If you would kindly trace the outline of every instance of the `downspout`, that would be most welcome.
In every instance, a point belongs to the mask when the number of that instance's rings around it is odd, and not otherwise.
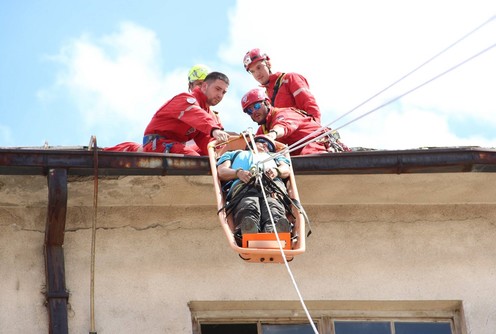
[[[69,294],[66,289],[64,257],[63,247],[67,206],[67,169],[57,168],[59,169],[50,169],[48,175],[48,208],[45,233],[44,253],[45,257],[46,291],[46,298],[49,316],[49,334],[68,334],[68,321],[67,306]]]

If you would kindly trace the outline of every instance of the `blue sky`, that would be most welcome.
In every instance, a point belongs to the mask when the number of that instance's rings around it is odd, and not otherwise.
[[[260,47],[271,56],[274,71],[299,72],[306,76],[322,110],[324,123],[339,129],[344,142],[349,145],[385,149],[401,149],[438,146],[471,146],[496,147],[496,47],[389,105],[355,121],[359,117],[496,43],[496,6],[493,1],[424,0],[408,1],[387,0],[311,1],[278,0],[162,1],[151,0],[133,1],[84,0],[64,1],[5,0],[0,3],[0,108],[0,147],[38,147],[47,142],[51,146],[87,146],[92,135],[96,135],[100,147],[111,146],[124,141],[140,142],[145,128],[154,112],[171,97],[187,89],[186,75],[189,67],[197,63],[207,64],[211,69],[226,73],[232,81],[224,100],[215,109],[219,111],[226,130],[240,132],[256,125],[240,111],[240,99],[244,93],[258,84],[243,70],[242,57],[251,48]],[[376,98],[350,113],[357,106],[426,61],[481,24],[485,25],[451,49]]]

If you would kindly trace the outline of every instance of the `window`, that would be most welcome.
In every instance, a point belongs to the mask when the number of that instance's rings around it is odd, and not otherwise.
[[[460,334],[466,332],[464,326],[462,305],[461,301],[306,301],[306,307],[311,315],[319,334]],[[225,334],[229,333],[250,334],[311,334],[315,333],[298,301],[191,301],[189,305],[193,323],[193,334]]]
[[[310,324],[268,324],[266,325],[262,325],[262,333],[267,334],[314,334],[314,330]]]
[[[335,321],[334,324],[335,332],[338,334],[391,334],[391,330],[389,322],[382,322],[360,321]]]
[[[398,322],[394,324],[395,334],[414,334],[418,333],[429,334],[449,334],[453,333],[451,326],[449,322],[442,322],[434,323],[436,322],[426,323],[428,322],[420,323],[402,322]]]
[[[255,334],[261,333],[266,334],[314,334],[314,330],[310,324],[285,324],[281,323],[275,324],[265,324],[261,322],[256,323],[240,324],[204,324],[200,325],[201,330],[201,334]]]
[[[201,326],[201,334],[228,334],[232,333],[243,334],[250,334],[257,333],[257,324],[205,324]]]
[[[454,334],[451,328],[451,324],[449,321],[439,322],[430,321],[418,322],[403,322],[391,320],[392,321],[334,321],[334,330],[335,334],[420,334]]]

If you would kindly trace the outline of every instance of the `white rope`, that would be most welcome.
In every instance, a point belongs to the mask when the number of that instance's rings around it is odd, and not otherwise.
[[[294,151],[333,133],[342,128],[390,104],[450,72],[469,61],[474,59],[496,46],[496,44],[491,45],[470,57],[427,80],[422,83],[390,100],[335,129],[328,129],[331,125],[357,109],[363,105],[392,87],[423,67],[436,58],[481,28],[488,23],[496,18],[496,16],[492,16],[490,19],[443,50],[419,66],[391,84],[330,123],[322,127],[294,143],[262,161],[256,164],[262,164],[278,157]],[[293,274],[286,258],[269,205],[264,187],[261,186],[262,192],[265,203],[277,241],[285,266],[292,281],[294,287],[297,293],[302,306],[315,334],[319,333],[306,306]],[[249,132],[249,137],[256,154],[258,153],[252,134]],[[257,173],[256,177],[258,182],[262,185],[261,176],[257,165]],[[318,136],[309,140],[309,138],[324,130],[325,131]]]
[[[333,133],[342,128],[392,103],[429,83],[450,72],[488,51],[496,46],[496,44],[493,44],[462,61],[428,80],[398,96],[350,121],[334,129],[329,129],[331,125],[353,112],[365,104],[399,83],[449,50],[453,47],[481,29],[492,21],[496,19],[496,15],[494,15],[486,21],[429,59],[386,87],[356,106],[333,121],[324,126],[323,126],[297,141],[278,153],[281,155],[287,153],[292,152]],[[313,138],[312,137],[320,133],[317,137]]]
[[[306,136],[282,150],[278,154],[282,155],[283,154],[297,150],[307,145],[333,133],[352,123],[357,121],[362,118],[390,104],[411,93],[446,74],[450,72],[481,55],[493,48],[496,47],[496,43],[489,46],[468,58],[427,80],[420,84],[393,98],[373,109],[365,113],[334,129],[330,129],[311,139],[308,139],[323,130],[327,127],[322,127]]]
[[[89,149],[93,148],[94,156],[94,185],[93,208],[92,233],[91,236],[91,252],[90,275],[90,334],[96,334],[95,325],[95,309],[94,294],[95,286],[94,282],[95,276],[95,258],[96,232],[97,218],[98,196],[98,150],[96,136],[92,136]]]
[[[299,300],[304,310],[308,320],[315,334],[319,334],[319,333],[307,308],[299,289],[295,279],[285,255],[284,252],[281,241],[279,237],[269,205],[264,187],[261,187],[265,203],[267,207],[272,226],[273,226],[274,232],[273,232],[276,236],[277,241],[284,263],[292,282],[295,289],[298,295]],[[257,180],[258,178],[261,183],[261,179],[260,175],[257,175]]]
[[[294,287],[298,295],[299,300],[302,306],[315,334],[319,334],[319,333],[307,308],[297,284],[288,262],[285,255],[281,240],[280,240],[274,220],[273,216],[271,212],[266,193],[264,186],[263,188],[262,176],[263,170],[258,167],[259,162],[256,167],[256,173],[254,176],[259,183],[261,188],[265,204],[267,208],[274,233],[275,234],[279,249],[285,265]],[[250,137],[253,143],[253,147],[257,148],[256,147],[253,137]],[[269,161],[274,158],[272,157]],[[300,237],[305,237],[304,235]]]
[[[477,27],[454,42],[450,45],[439,52],[406,74],[402,76],[397,80],[393,82],[381,90],[359,104],[330,123],[326,126],[330,127],[334,123],[338,121],[362,106],[386,91],[396,85],[428,64],[467,38],[471,35],[478,31],[487,24],[496,18],[496,16],[493,16]]]

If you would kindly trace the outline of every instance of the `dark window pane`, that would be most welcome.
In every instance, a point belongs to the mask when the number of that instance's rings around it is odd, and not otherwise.
[[[239,334],[257,334],[257,324],[201,324],[201,334],[232,334],[234,333]]]
[[[277,324],[262,324],[262,330],[263,334],[283,334],[281,333],[288,334],[313,334],[314,332],[312,326],[309,324],[287,324],[283,325]]]
[[[452,334],[450,323],[422,323],[400,322],[395,322],[395,328],[396,334]]]
[[[377,322],[355,321],[334,321],[335,329],[335,333],[338,334],[391,334],[390,323],[388,322]]]

